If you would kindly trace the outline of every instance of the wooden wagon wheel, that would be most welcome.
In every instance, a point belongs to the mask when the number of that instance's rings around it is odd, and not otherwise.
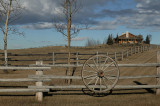
[[[81,76],[84,83],[87,88],[92,91],[96,93],[103,93],[112,89],[116,84],[119,78],[119,69],[117,64],[111,57],[104,55],[97,55],[93,56],[87,60],[84,64],[81,72]]]

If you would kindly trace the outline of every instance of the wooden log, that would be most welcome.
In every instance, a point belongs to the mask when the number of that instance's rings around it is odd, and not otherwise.
[[[79,64],[79,59],[78,55],[79,53],[77,51],[76,56],[76,63],[77,67]]]
[[[39,78],[41,79],[37,79],[25,78],[19,78],[15,79],[0,79],[0,82],[23,82],[36,81],[51,81],[51,79],[48,79],[44,78],[46,79]]]
[[[129,54],[128,49],[126,52],[128,58]]]
[[[76,80],[81,79],[83,78],[80,76],[62,76],[48,75],[30,75],[27,77],[31,78],[35,78],[40,79],[38,78],[45,79],[45,78],[48,79],[78,79]],[[119,79],[135,79],[148,78],[159,78],[160,76],[156,75],[146,75],[142,76],[120,76]],[[114,79],[117,77],[106,77],[110,79]],[[90,79],[95,79],[93,78],[87,78]]]
[[[41,89],[39,88],[43,89],[41,88],[46,89],[77,89],[86,88],[86,86],[84,85],[70,85],[68,86],[45,86],[39,87],[33,86],[29,86],[29,88],[36,89],[36,88]],[[136,89],[151,88],[160,88],[160,85],[117,85],[112,89]],[[89,85],[96,88],[101,87],[98,85]],[[106,86],[103,86],[101,85],[102,88],[106,88]]]
[[[55,63],[55,53],[53,51],[53,66]]]
[[[121,60],[123,60],[124,56],[123,50],[122,52],[122,56]]]
[[[35,67],[19,67],[9,66],[5,67],[7,66],[0,66],[0,69],[3,70],[48,70],[52,68],[50,67],[36,67],[38,65],[33,66]]]
[[[157,53],[157,63],[160,63],[160,52],[158,50]],[[157,75],[160,75],[160,67],[155,68],[157,69],[156,72],[157,70]],[[160,89],[156,89],[156,95],[160,95]],[[157,78],[157,85],[160,85],[160,78]]]
[[[160,63],[145,63],[143,64],[118,64],[118,67],[160,67]],[[42,66],[51,67],[82,67],[83,65],[84,64],[79,64],[78,66],[74,64],[69,64],[71,65],[65,64],[61,64],[51,65],[45,64]],[[94,64],[90,64],[90,66],[96,66]],[[31,65],[29,66],[35,66],[35,64]],[[108,64],[105,65],[108,66]],[[111,66],[113,66],[112,64]]]
[[[115,51],[115,61],[117,61],[117,53]]]
[[[40,102],[43,101],[43,92],[36,92],[36,100]],[[38,81],[37,83],[36,81],[36,86],[39,87],[43,86],[43,82],[42,81]],[[43,70],[36,70],[36,75],[43,75]],[[43,65],[43,61],[36,61],[36,65]]]
[[[49,89],[41,89],[43,88],[38,89],[32,88],[34,89],[28,88],[26,89],[0,89],[0,92],[7,92],[5,93],[10,92],[49,92]]]

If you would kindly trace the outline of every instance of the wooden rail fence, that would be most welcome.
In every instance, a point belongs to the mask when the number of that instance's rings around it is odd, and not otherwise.
[[[23,66],[27,66],[31,64],[34,64],[35,61],[43,61],[43,62],[51,65],[60,64],[67,64],[68,57],[68,53],[64,53],[54,52],[53,53],[43,54],[20,54],[8,53],[8,58],[9,64],[7,65],[14,66],[19,66],[19,65]],[[150,47],[148,46],[136,46],[124,51],[120,52],[108,53],[110,52],[103,53],[105,52],[88,53],[84,53],[78,52],[71,53],[71,64],[78,64],[76,65],[82,64],[91,56],[98,54],[102,54],[110,56],[112,58],[117,61],[121,61],[125,58],[132,55],[133,54],[141,53],[145,51],[148,51]],[[0,53],[0,58],[1,64],[0,63],[1,67],[4,63],[4,53]],[[26,64],[21,64],[24,63]],[[14,61],[14,65],[13,63]]]
[[[14,92],[18,93],[16,92],[23,92],[21,93],[28,92],[35,92],[36,94],[36,100],[38,101],[42,101],[43,99],[43,92],[49,92],[49,89],[45,88],[28,88],[30,87],[26,88],[9,88],[11,87],[7,88],[0,89],[0,92],[4,92],[9,93]],[[42,86],[42,82],[50,81],[50,79],[44,78],[46,79],[42,78],[37,78],[39,79],[35,78],[11,78],[13,79],[0,78],[0,82],[35,82],[35,86],[40,87]],[[48,70],[52,68],[49,67],[15,67],[11,66],[13,67],[9,66],[8,67],[4,66],[0,66],[0,70],[34,70],[36,71],[36,75],[43,75],[43,70]],[[41,63],[43,62],[39,62],[39,61],[35,63],[38,65],[38,66],[43,64]]]
[[[50,92],[50,89],[77,89],[86,88],[86,86],[84,85],[52,85],[54,86],[48,85],[43,85],[43,82],[48,81],[49,81],[52,79],[71,79],[80,80],[82,79],[80,75],[78,76],[70,76],[58,75],[60,76],[54,75],[45,75],[43,74],[43,70],[49,70],[52,68],[49,66],[56,67],[82,67],[82,64],[79,64],[79,62],[76,62],[76,64],[70,64],[72,65],[64,64],[55,64],[55,59],[56,58],[52,59],[53,63],[52,65],[44,64],[43,65],[43,61],[36,61],[36,64],[32,65],[29,66],[31,67],[23,67],[7,66],[9,67],[4,66],[0,66],[0,70],[36,70],[36,75],[28,75],[28,78],[24,78],[6,79],[7,78],[0,79],[0,82],[27,82],[31,81],[35,82],[35,86],[32,86],[28,85],[28,88],[24,89],[24,88],[17,89],[17,88],[4,89],[0,89],[0,92],[36,92],[36,100],[41,101],[43,100],[43,92]],[[157,79],[157,84],[155,85],[117,85],[113,88],[116,89],[131,89],[150,88],[156,88],[156,94],[160,94],[160,52],[157,52],[157,63],[153,63],[137,64],[118,64],[119,67],[156,67],[156,70],[154,71],[158,72],[154,75],[148,75],[130,76],[120,76],[119,80],[124,79],[132,79],[149,78],[153,78]],[[138,53],[138,51],[142,50],[143,52],[143,48],[138,48],[140,49],[132,49],[129,51],[125,53],[123,51],[123,54],[127,54],[128,52],[128,56],[133,53]],[[76,53],[77,56],[75,60],[79,60],[78,55],[79,57],[79,53]],[[55,57],[55,55],[56,54],[52,53],[52,56]],[[117,53],[115,53],[115,58],[117,58]],[[87,55],[89,54],[85,54],[83,55]],[[100,53],[95,53],[98,54]]]

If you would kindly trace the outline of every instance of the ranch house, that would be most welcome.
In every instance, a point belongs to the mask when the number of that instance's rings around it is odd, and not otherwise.
[[[120,43],[118,44],[142,44],[143,42],[143,36],[142,35],[138,35],[138,36],[132,34],[128,32],[124,33],[122,33],[122,35],[117,38],[119,38],[118,42]]]

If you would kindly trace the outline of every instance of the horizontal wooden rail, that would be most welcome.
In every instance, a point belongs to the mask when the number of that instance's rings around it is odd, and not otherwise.
[[[43,86],[39,87],[35,86],[28,86],[28,88],[34,89],[38,88],[36,89],[41,89],[39,88],[44,89],[77,89],[86,88],[86,86],[84,85],[70,85],[66,86]],[[160,88],[160,85],[117,85],[112,89],[136,89],[151,88]],[[100,86],[98,85],[95,86],[95,85],[92,86],[91,84],[92,87],[97,88],[95,87],[99,88]],[[101,87],[102,88],[107,88],[105,86],[101,86]]]
[[[39,89],[36,89],[32,88],[34,89],[28,88],[24,89],[0,89],[0,92],[7,92],[5,93],[10,92],[49,92],[49,89],[41,89],[43,88]]]
[[[42,66],[38,67],[11,67],[7,66],[9,67],[4,66],[0,66],[0,69],[3,70],[48,70],[52,68],[50,67],[40,67]]]
[[[119,67],[160,67],[160,63],[145,63],[143,64],[118,64]],[[51,67],[81,67],[84,65],[82,64],[77,64],[79,65],[75,64],[69,64],[71,65],[65,64],[57,64],[51,65],[47,64],[43,64],[42,66]],[[95,66],[95,64],[90,64],[90,66]],[[33,65],[29,65],[32,66],[37,66],[35,64],[31,64]],[[107,66],[108,66],[108,64],[104,65]],[[111,66],[113,66],[112,64]]]
[[[46,79],[44,78],[51,79],[82,79],[82,77],[80,76],[62,76],[48,75],[28,75],[28,78],[37,78],[35,79],[41,78]],[[156,75],[147,75],[143,76],[120,76],[119,79],[134,79],[147,78],[159,78],[160,76]],[[106,77],[110,79],[115,79],[115,77]],[[90,79],[92,79],[91,77]]]
[[[33,82],[40,81],[51,81],[51,79],[48,79],[44,78],[46,79],[38,78],[40,79],[36,79],[22,78],[19,78],[15,79],[0,79],[0,82],[26,82],[33,81],[31,82],[35,81]]]

